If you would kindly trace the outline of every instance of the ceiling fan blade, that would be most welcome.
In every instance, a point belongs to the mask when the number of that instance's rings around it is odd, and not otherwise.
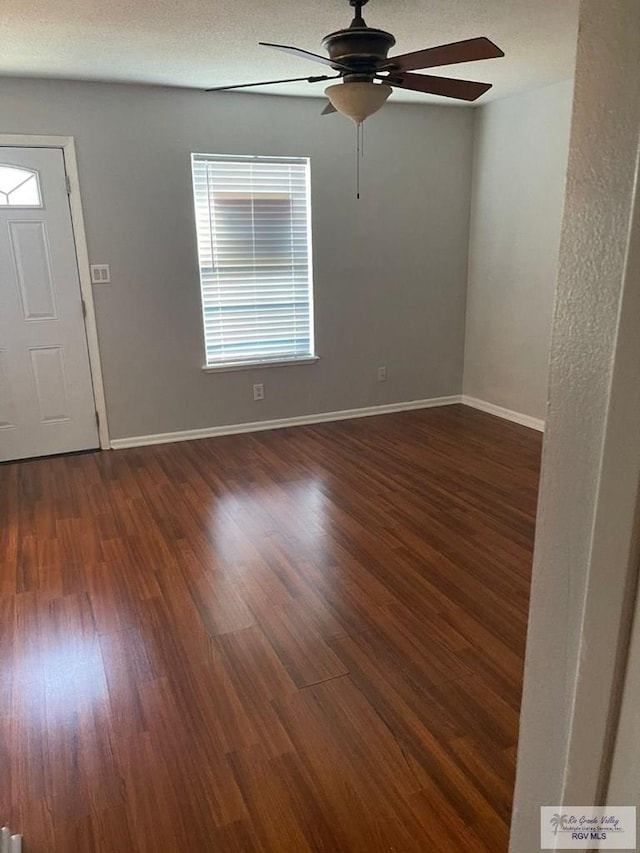
[[[332,114],[337,112],[336,108],[330,103],[332,102],[327,102],[327,104],[321,113],[322,116]]]
[[[321,75],[317,76],[296,78],[291,78],[242,84],[228,85],[210,88],[204,91],[208,92],[223,91],[227,90],[278,84],[283,83],[296,82],[300,82],[304,81],[312,83],[334,79],[336,79],[342,75],[328,76],[330,75]]]
[[[391,57],[380,65],[378,70],[396,70],[407,71],[424,69],[439,66],[486,59],[504,57],[504,52],[485,36],[462,41]]]
[[[469,101],[474,101],[491,88],[492,84],[426,75],[405,73],[400,74],[392,73],[387,76],[377,78],[393,86],[446,97]]]
[[[283,52],[287,53],[324,64],[333,68],[349,71],[349,67],[333,61],[329,57],[320,55],[306,50],[291,46],[260,42],[258,43],[262,46],[265,46],[279,50]]]

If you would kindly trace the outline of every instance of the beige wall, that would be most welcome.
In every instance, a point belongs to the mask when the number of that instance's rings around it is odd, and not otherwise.
[[[320,117],[323,101],[236,94],[211,95],[185,90],[117,85],[4,79],[0,91],[0,132],[73,135],[76,141],[91,263],[110,263],[112,284],[93,288],[112,439],[278,418],[456,394],[461,391],[473,129],[473,112],[457,107],[390,104],[368,121],[360,203],[355,198],[355,127],[339,116]],[[190,152],[311,156],[317,350],[322,359],[317,364],[215,374],[202,373],[203,350],[190,173]],[[263,381],[267,398],[258,404],[252,400],[252,383]],[[377,383],[377,366],[387,366],[388,382]]]
[[[463,389],[466,395],[535,418],[546,418],[548,359],[567,160],[573,83],[568,81],[491,103],[475,111],[476,119]]]

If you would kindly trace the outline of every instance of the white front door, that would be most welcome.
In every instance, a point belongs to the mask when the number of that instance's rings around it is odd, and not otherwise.
[[[0,461],[97,448],[99,441],[78,271],[62,149],[52,148],[0,148]]]

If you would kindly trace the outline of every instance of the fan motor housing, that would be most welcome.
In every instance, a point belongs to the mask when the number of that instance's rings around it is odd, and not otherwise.
[[[393,35],[385,31],[372,28],[366,27],[354,27],[337,31],[326,36],[323,40],[322,45],[328,53],[330,59],[358,70],[374,69],[379,61],[387,58],[388,51],[395,45],[396,41]]]

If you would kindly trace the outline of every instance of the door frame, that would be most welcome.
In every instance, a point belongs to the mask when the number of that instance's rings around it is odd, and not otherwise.
[[[31,135],[25,134],[0,134],[0,150],[5,147],[28,148],[56,148],[62,151],[66,174],[69,180],[69,200],[81,296],[85,305],[85,313],[84,322],[95,405],[98,416],[98,435],[101,449],[110,449],[110,444],[105,393],[102,372],[88,253],[74,137],[70,136]]]
[[[634,682],[624,683],[633,673],[625,670],[638,584],[638,554],[640,547],[640,383],[638,379],[637,343],[640,333],[640,103],[637,85],[628,85],[640,48],[640,7],[636,0],[581,0],[571,136],[550,361],[547,428],[544,440],[510,849],[511,853],[539,850],[540,806],[637,805],[639,792],[619,789],[626,772],[637,767],[640,744],[627,741],[625,705],[619,700]]]

